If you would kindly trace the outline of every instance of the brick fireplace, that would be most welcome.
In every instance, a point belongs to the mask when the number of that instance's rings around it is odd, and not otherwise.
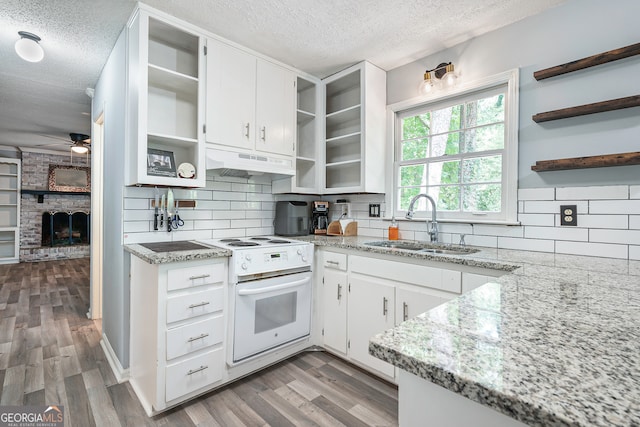
[[[86,242],[74,242],[74,244],[51,246],[51,244],[43,244],[43,215],[48,213],[67,212],[73,213],[78,212],[90,213],[90,196],[85,194],[46,194],[42,196],[30,194],[22,194],[21,198],[20,227],[20,262],[27,262],[60,259],[66,259],[88,257],[90,253],[90,246]],[[71,165],[69,155],[58,155],[29,152],[22,152],[22,175],[21,182],[22,190],[48,190],[48,183],[49,165]],[[89,166],[84,157],[74,157],[73,166]],[[43,203],[38,203],[40,198]]]

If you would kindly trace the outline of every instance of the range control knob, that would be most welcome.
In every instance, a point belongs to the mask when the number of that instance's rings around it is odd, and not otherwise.
[[[243,270],[247,270],[247,268],[248,268],[246,263],[242,263],[241,266],[241,267]]]
[[[303,252],[302,249],[298,249],[297,252],[298,255],[302,255]]]
[[[307,258],[304,256],[302,256],[302,261],[305,262],[307,261]]]
[[[246,254],[245,257],[245,259],[249,261],[251,260],[251,256],[250,254]]]

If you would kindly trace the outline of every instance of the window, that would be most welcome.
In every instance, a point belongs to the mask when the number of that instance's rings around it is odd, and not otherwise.
[[[468,88],[464,92],[397,110],[395,117],[395,168],[394,215],[403,218],[413,197],[422,193],[430,195],[436,202],[439,219],[471,221],[514,222],[516,217],[517,155],[517,92],[514,88],[517,81],[517,72],[512,72],[500,82]],[[413,207],[417,216],[425,216],[430,206],[425,198],[420,198]]]

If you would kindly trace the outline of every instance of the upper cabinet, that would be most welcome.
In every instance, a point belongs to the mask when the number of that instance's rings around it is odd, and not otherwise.
[[[295,108],[295,76],[291,71],[217,40],[209,39],[207,59],[207,99],[206,120],[207,126],[206,141],[232,150],[238,149],[249,152],[256,151],[286,156],[294,156]]]
[[[177,20],[157,17],[141,8],[130,22],[128,30],[128,93],[129,113],[127,166],[125,181],[127,185],[154,185],[192,187],[205,187],[205,147],[203,123],[204,109],[204,37]],[[192,165],[196,172],[193,178],[187,168],[181,170],[179,166],[185,163]]]
[[[325,178],[324,193],[329,194],[355,192],[383,193],[385,189],[384,175],[385,163],[384,159],[386,131],[386,72],[367,62],[362,62],[327,78],[324,82],[325,92]]]

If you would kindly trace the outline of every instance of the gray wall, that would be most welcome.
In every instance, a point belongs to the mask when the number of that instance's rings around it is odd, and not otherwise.
[[[471,81],[515,68],[520,68],[519,179],[519,188],[640,183],[639,166],[632,166],[537,173],[529,168],[539,160],[639,151],[640,146],[640,107],[537,124],[530,117],[536,113],[628,96],[640,94],[640,56],[626,59],[538,82],[532,76],[535,71],[639,42],[638,21],[640,14],[640,0],[615,0],[607,3],[597,0],[571,0],[560,6],[390,71],[387,75],[387,99],[390,104],[416,97],[418,85],[425,70],[435,67],[438,63],[452,61],[464,81]]]
[[[129,257],[122,248],[123,220],[124,164],[126,72],[126,36],[122,31],[97,83],[92,109],[94,122],[104,111],[104,166],[103,203],[104,233],[103,260],[103,332],[123,367],[127,368],[129,364]]]

